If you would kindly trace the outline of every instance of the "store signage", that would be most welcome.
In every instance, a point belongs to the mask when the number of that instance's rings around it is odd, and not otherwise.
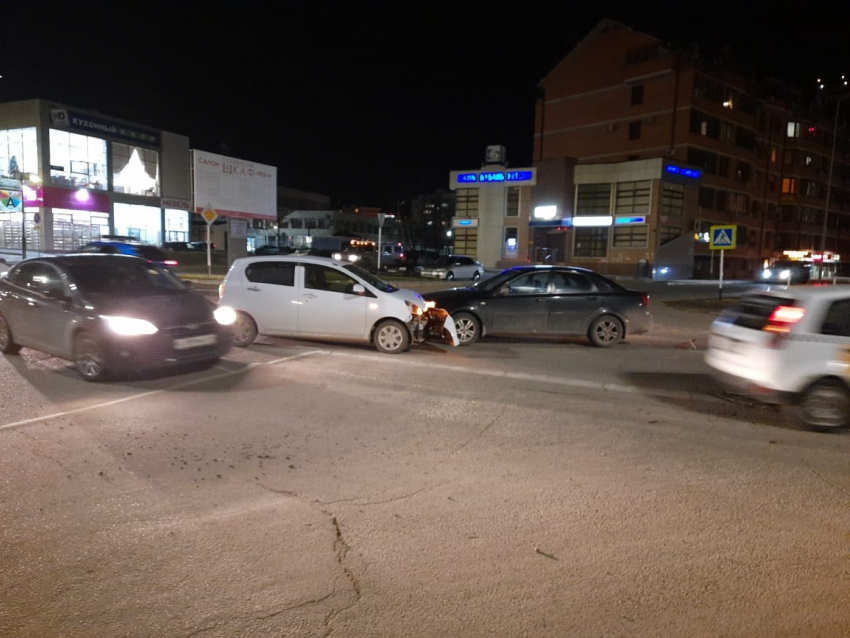
[[[455,180],[457,184],[496,183],[509,183],[517,185],[534,185],[535,181],[535,171],[532,169],[517,169],[519,170],[499,171],[462,172],[456,174]]]
[[[191,210],[192,206],[190,201],[181,199],[173,198],[161,198],[160,203],[161,207],[166,208],[170,208],[184,210]]]
[[[452,218],[452,228],[478,228],[478,218],[456,218]]]
[[[631,217],[619,217],[615,218],[614,223],[616,225],[641,224],[646,222],[646,216],[633,216]]]
[[[151,146],[159,146],[159,135],[153,131],[133,127],[105,118],[94,117],[67,109],[57,108],[51,110],[51,125],[73,128],[95,134],[99,133],[104,135]]]
[[[700,176],[700,172],[699,170],[682,167],[670,164],[666,164],[664,168],[665,172],[669,174],[678,175],[689,178],[694,179],[698,179]]]

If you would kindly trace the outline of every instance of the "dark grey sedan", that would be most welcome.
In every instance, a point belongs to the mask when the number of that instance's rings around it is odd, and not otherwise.
[[[81,376],[90,381],[101,380],[111,372],[157,368],[189,363],[212,363],[225,354],[232,346],[232,331],[228,325],[235,316],[229,308],[218,308],[204,296],[190,289],[170,271],[139,257],[109,254],[75,254],[30,259],[19,262],[0,278],[0,352],[11,355],[26,347],[72,361]]]
[[[567,266],[522,266],[512,268],[467,287],[426,293],[423,297],[449,312],[455,321],[460,345],[470,345],[485,335],[523,335],[586,336],[593,346],[610,348],[629,336],[649,332],[653,325],[648,293],[627,289],[614,281],[589,269]]]

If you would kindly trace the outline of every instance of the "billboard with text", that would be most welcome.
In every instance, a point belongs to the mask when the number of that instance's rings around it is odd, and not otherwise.
[[[194,211],[200,213],[208,206],[212,207],[219,216],[266,219],[277,219],[277,179],[275,167],[198,150],[192,150],[194,205]]]

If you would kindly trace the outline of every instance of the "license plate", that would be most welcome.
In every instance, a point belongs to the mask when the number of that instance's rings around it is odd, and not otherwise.
[[[207,334],[205,335],[201,335],[175,339],[174,342],[174,347],[176,350],[180,350],[216,344],[217,340],[217,336],[214,334]]]

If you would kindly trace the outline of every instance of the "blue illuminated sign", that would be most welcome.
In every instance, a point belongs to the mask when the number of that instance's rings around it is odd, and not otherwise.
[[[647,217],[643,216],[635,216],[631,217],[615,217],[615,225],[626,224],[634,224],[645,223]]]
[[[477,177],[475,173],[469,173],[465,174],[458,174],[457,179],[458,183],[473,183],[477,181]]]
[[[507,171],[506,181],[522,181],[531,180],[532,176],[532,171]]]
[[[459,219],[461,220],[457,220],[457,225],[460,226],[471,226],[474,222],[470,219]]]
[[[482,182],[500,182],[505,181],[506,178],[504,172],[483,172],[479,174],[479,180]]]
[[[669,165],[665,165],[665,171],[672,174],[681,175],[688,178],[697,179],[700,177],[700,171],[698,170],[686,168],[668,164]]]

